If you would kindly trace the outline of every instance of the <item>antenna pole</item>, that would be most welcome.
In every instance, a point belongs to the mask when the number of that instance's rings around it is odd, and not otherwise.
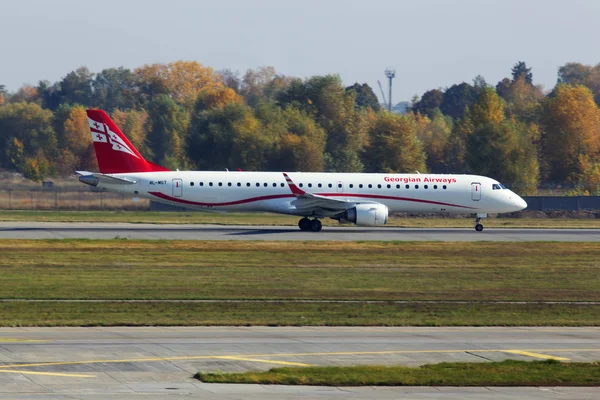
[[[389,100],[388,107],[388,111],[390,111],[391,113],[392,107],[392,81],[394,77],[395,79],[395,71],[396,70],[389,68],[385,70],[385,74],[389,81],[389,89],[388,102]]]

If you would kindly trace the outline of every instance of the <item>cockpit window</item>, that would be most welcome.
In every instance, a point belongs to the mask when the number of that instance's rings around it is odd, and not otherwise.
[[[493,190],[501,190],[501,188],[499,184],[493,184],[492,187]]]
[[[500,183],[501,184],[499,184],[502,189],[508,189],[508,188],[504,186],[504,185]]]

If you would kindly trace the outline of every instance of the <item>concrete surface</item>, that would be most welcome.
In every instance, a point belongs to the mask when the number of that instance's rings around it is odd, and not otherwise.
[[[399,364],[412,366],[445,361],[477,361],[500,360],[509,358],[527,360],[553,358],[569,361],[600,361],[600,328],[444,328],[236,327],[118,327],[114,328],[0,328],[0,398],[67,399],[195,398],[212,399],[284,399],[309,398],[394,399],[398,398],[419,399],[429,398],[444,399],[594,399],[600,397],[600,388],[551,388],[379,387],[345,388],[206,384],[190,378],[197,371],[233,371],[262,370],[285,365],[345,365],[368,364],[393,365]]]
[[[61,223],[39,222],[0,222],[0,239],[52,239],[75,238],[104,239],[124,238],[137,239],[207,240],[333,240],[354,241],[358,240],[439,241],[552,241],[600,242],[600,229],[509,229],[489,228],[477,233],[473,228],[458,229],[454,228],[396,228],[392,227],[372,228],[346,227],[324,227],[322,233],[300,232],[296,227],[195,225],[107,223]]]

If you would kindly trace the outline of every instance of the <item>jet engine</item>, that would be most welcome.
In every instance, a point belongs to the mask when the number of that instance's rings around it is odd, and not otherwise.
[[[382,204],[360,204],[343,212],[340,218],[356,224],[358,226],[373,226],[384,225],[387,223],[388,215],[388,208]]]

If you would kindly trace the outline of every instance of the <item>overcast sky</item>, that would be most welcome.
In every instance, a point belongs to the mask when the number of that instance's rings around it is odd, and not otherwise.
[[[600,63],[598,28],[600,24],[600,0],[463,0],[364,0],[360,1],[322,0],[216,0],[212,1],[190,0],[108,0],[96,1],[74,0],[2,0],[0,8],[0,82],[13,92],[26,82],[33,85],[44,79],[54,82],[79,66],[87,66],[93,73],[115,65],[133,68],[148,63],[164,63],[177,60],[194,60],[216,69],[229,68],[240,72],[263,65],[272,65],[282,74],[301,77],[339,72],[345,84],[368,82],[378,94],[377,79],[385,83],[384,68],[393,66],[397,72],[394,84],[394,104],[427,90],[472,80],[479,73],[494,85],[509,74],[513,64],[523,59],[533,69],[534,83],[543,84],[548,91],[556,83],[558,66],[571,61],[592,64]]]

